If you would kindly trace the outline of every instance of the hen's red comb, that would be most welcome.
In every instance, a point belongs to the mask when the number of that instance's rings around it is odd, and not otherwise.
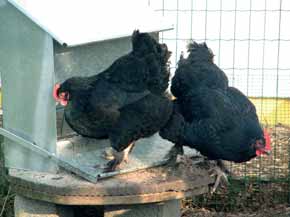
[[[271,150],[271,139],[270,135],[265,128],[263,132],[264,134],[265,141],[266,145],[265,143],[265,149],[267,150]]]
[[[58,94],[58,89],[60,88],[60,84],[59,83],[55,84],[55,85],[53,89],[53,96],[56,101],[60,101]]]

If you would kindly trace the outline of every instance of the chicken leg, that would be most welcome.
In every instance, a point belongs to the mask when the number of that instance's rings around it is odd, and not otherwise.
[[[231,172],[230,171],[226,166],[223,161],[219,159],[220,160],[216,160],[217,166],[218,166],[222,169],[221,170],[225,172],[225,174],[229,176],[229,175],[232,176],[233,176],[233,173]]]
[[[111,172],[115,171],[118,166],[123,162],[128,163],[129,161],[129,155],[131,152],[135,144],[133,141],[127,148],[120,152],[113,150],[113,153],[114,159],[110,160],[107,164],[105,170],[104,168],[104,172]]]
[[[183,155],[184,153],[183,146],[181,145],[175,144],[170,150],[165,157],[165,159],[168,161],[168,165],[173,166],[177,161],[178,154],[179,155]]]
[[[226,185],[230,184],[229,183],[228,178],[228,174],[230,174],[230,173],[221,160],[216,160],[218,161],[215,161],[216,166],[210,170],[211,174],[211,176],[216,176],[215,184],[214,184],[213,188],[212,188],[210,193],[213,194],[216,190],[217,188],[221,183],[222,182]]]

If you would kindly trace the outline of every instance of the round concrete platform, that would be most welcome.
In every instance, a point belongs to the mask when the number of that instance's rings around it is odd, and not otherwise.
[[[71,174],[65,173],[54,174],[48,173],[28,171],[12,169],[9,172],[9,178],[12,187],[17,194],[30,198],[58,204],[69,205],[105,205],[128,204],[138,204],[159,202],[168,200],[179,199],[186,197],[202,194],[208,192],[208,187],[214,180],[210,177],[207,169],[203,169],[196,166],[192,166],[189,168],[183,167],[175,168],[161,167],[138,171],[126,174],[116,176],[112,178],[102,180],[95,184],[91,183]]]

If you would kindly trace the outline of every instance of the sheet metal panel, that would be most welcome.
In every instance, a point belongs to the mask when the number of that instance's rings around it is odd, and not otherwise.
[[[56,41],[54,44],[54,61],[56,78],[56,82],[62,82],[67,79],[73,76],[89,76],[97,74],[101,72],[107,68],[118,58],[126,54],[132,50],[131,37],[122,38],[100,42],[74,47],[66,47],[59,45]],[[152,33],[151,35],[158,41],[158,33]]]
[[[90,139],[79,136],[75,136],[70,138],[59,140],[57,144],[59,156],[61,159],[69,164],[74,168],[78,168],[78,172],[77,174],[94,183],[101,179],[111,177],[117,175],[157,166],[165,164],[168,159],[166,155],[173,146],[171,142],[162,139],[157,133],[150,137],[138,140],[129,156],[129,162],[121,164],[119,169],[113,172],[105,173],[103,171],[108,160],[104,159],[103,154],[110,146],[109,140],[100,140]],[[185,154],[189,156],[200,156],[195,150],[184,147]],[[75,173],[73,169],[70,170]]]
[[[0,68],[2,81],[3,101],[3,123],[5,129],[11,129],[19,135],[31,141],[33,141],[39,146],[54,154],[56,147],[56,120],[55,103],[51,95],[54,82],[53,45],[53,38],[36,25],[29,19],[4,0],[0,0]],[[23,147],[12,140],[4,139],[4,146],[6,166],[36,170],[41,171],[56,171],[56,165],[48,159],[44,158],[32,151]]]
[[[153,32],[172,29],[174,27],[159,14],[155,12],[148,6],[148,2],[144,0],[120,0],[122,1],[110,0],[95,1],[89,0],[76,0],[72,1],[68,0],[10,0],[8,1],[21,11],[52,36],[56,40],[61,44],[65,44],[69,46],[75,46],[94,42],[123,37],[131,35],[134,29],[139,29],[144,32]]]

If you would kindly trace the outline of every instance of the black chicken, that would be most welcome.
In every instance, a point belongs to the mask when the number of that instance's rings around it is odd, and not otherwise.
[[[113,160],[109,162],[106,171],[113,171],[123,160],[127,160],[130,151],[135,141],[141,138],[150,136],[155,133],[167,123],[172,111],[172,104],[168,98],[164,94],[168,86],[169,76],[169,68],[167,63],[171,53],[167,48],[166,44],[160,44],[152,37],[147,33],[140,33],[137,29],[132,36],[132,51],[116,60],[108,69],[96,75],[89,77],[73,77],[60,84],[56,84],[54,90],[54,95],[55,99],[65,106],[65,119],[72,129],[81,135],[93,138],[109,138],[112,146],[115,151]]]
[[[174,102],[174,112],[166,126],[160,132],[160,136],[173,142],[177,145],[183,146],[185,145],[196,149],[213,161],[219,159],[237,162],[245,162],[256,156],[267,152],[270,148],[270,144],[266,142],[267,138],[264,134],[257,117],[254,106],[243,94],[233,87],[229,87],[227,93],[218,89],[213,89],[206,87],[200,87],[189,92],[185,98],[181,100],[177,98]],[[240,103],[246,102],[246,105]]]
[[[191,52],[187,60],[182,59],[179,67],[172,81],[172,91],[177,98],[174,101],[174,111],[168,123],[160,132],[160,136],[176,144],[170,153],[172,159],[175,159],[177,154],[183,154],[182,146],[188,146],[197,150],[203,155],[207,157],[211,160],[226,160],[236,162],[245,162],[259,155],[268,153],[270,149],[270,138],[266,131],[264,132],[259,123],[255,107],[244,94],[234,87],[227,87],[228,80],[224,73],[218,67],[212,63],[213,59],[200,58],[207,53],[212,56],[212,52],[204,50],[205,44],[200,45],[196,44],[189,47],[196,47],[195,52]],[[218,180],[224,174],[218,174]],[[193,60],[201,59],[199,63]],[[218,186],[217,182],[214,189]],[[202,51],[199,54],[198,50]]]
[[[188,44],[188,48],[189,56],[185,59],[182,54],[178,63],[178,67],[172,80],[171,92],[176,98],[180,97],[187,92],[193,88],[196,88],[200,86],[206,86],[212,88],[219,88],[225,90],[228,86],[228,79],[224,72],[213,62],[214,55],[212,51],[207,47],[206,43],[199,44],[195,42]]]

